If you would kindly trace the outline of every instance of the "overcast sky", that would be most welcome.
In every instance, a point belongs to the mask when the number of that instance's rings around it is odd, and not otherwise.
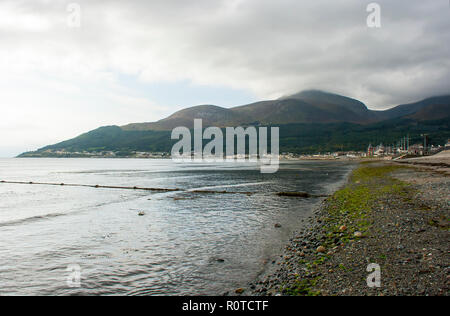
[[[0,0],[0,156],[10,156],[70,138],[103,125],[122,125],[127,123],[158,120],[182,108],[198,104],[213,104],[229,107],[281,96],[312,88],[335,92],[359,99],[372,109],[381,109],[435,95],[450,93],[450,6],[448,0],[395,0],[377,1],[381,7],[381,28],[367,27],[367,5],[373,1],[353,0],[338,1],[334,0],[144,0],[139,1],[107,0],[63,1],[51,0]],[[68,12],[67,7],[72,2],[81,7],[81,24],[79,28],[67,23],[74,11]]]

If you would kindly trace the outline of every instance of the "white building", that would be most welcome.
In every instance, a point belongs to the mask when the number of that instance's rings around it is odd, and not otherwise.
[[[374,151],[375,156],[383,156],[385,153],[385,148],[383,144],[381,144],[375,148],[375,153]]]

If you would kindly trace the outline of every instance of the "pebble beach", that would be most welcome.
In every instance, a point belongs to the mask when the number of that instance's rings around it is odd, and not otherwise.
[[[450,283],[450,238],[449,229],[450,207],[450,195],[449,160],[440,157],[439,165],[423,165],[389,162],[362,163],[349,178],[348,183],[331,197],[324,199],[321,206],[309,220],[309,226],[302,231],[296,233],[277,260],[270,263],[267,271],[245,289],[239,289],[241,295],[281,296],[295,295],[306,296],[404,296],[449,295]],[[379,266],[381,274],[379,287],[369,287],[367,279],[371,271],[368,266],[372,264]]]

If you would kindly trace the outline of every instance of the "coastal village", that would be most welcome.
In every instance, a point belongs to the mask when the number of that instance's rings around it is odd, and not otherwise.
[[[377,145],[369,144],[366,151],[343,151],[322,153],[310,154],[303,154],[284,152],[280,154],[280,159],[289,160],[325,160],[348,159],[377,158],[386,160],[425,156],[437,154],[441,151],[450,149],[450,138],[446,144],[438,145],[429,145],[427,137],[424,137],[423,143],[416,143],[410,144],[410,138],[407,136],[398,141],[396,145],[385,145],[381,143]],[[148,152],[138,151],[126,152],[104,151],[80,151],[70,152],[63,149],[57,150],[50,149],[36,154],[36,157],[73,158],[129,158],[152,159],[167,159],[171,157],[170,153],[164,152]]]
[[[301,155],[290,153],[282,153],[280,158],[289,160],[302,159],[316,159],[321,160],[350,159],[373,158],[381,158],[386,160],[407,158],[433,155],[445,150],[450,149],[450,138],[446,144],[436,146],[432,145],[427,145],[426,137],[423,144],[421,143],[409,144],[409,138],[405,137],[395,145],[385,145],[381,143],[375,146],[371,144],[368,145],[367,151],[342,151],[333,153],[329,152],[324,154],[320,153],[311,155]]]

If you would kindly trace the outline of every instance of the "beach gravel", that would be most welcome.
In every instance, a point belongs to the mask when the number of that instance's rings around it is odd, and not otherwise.
[[[322,206],[311,219],[309,227],[295,236],[286,247],[283,255],[271,263],[278,267],[275,272],[263,276],[248,286],[254,295],[330,295],[334,296],[371,295],[379,296],[402,295],[449,295],[450,283],[450,237],[449,230],[450,208],[450,178],[446,172],[437,172],[433,170],[408,167],[387,162],[363,165],[349,181],[348,185],[330,198],[324,201]],[[369,287],[367,279],[373,270],[367,268],[371,263],[380,267],[380,287]]]

